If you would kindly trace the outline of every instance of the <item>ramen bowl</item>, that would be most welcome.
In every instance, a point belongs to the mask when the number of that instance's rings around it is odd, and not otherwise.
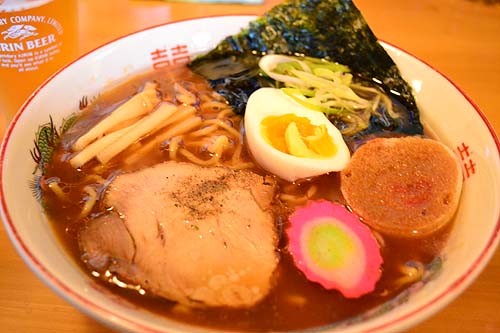
[[[96,283],[68,254],[56,236],[39,203],[34,196],[29,185],[35,166],[29,152],[33,147],[33,138],[39,127],[51,118],[54,124],[59,124],[72,113],[78,111],[78,103],[82,96],[94,96],[131,76],[178,62],[186,62],[195,55],[208,51],[226,35],[237,32],[251,20],[254,16],[224,16],[184,21],[151,28],[116,40],[82,57],[47,80],[31,97],[17,114],[6,134],[1,150],[0,160],[1,208],[4,225],[10,238],[21,257],[36,275],[59,295],[84,313],[119,331],[144,332],[208,332],[213,330],[175,321],[125,301]],[[431,129],[437,138],[453,150],[462,165],[464,181],[460,204],[449,239],[440,256],[429,265],[423,279],[402,292],[389,302],[343,322],[315,328],[314,332],[372,332],[401,331],[427,318],[441,309],[462,292],[481,272],[496,249],[499,239],[500,221],[500,172],[499,141],[491,127],[478,108],[452,82],[429,66],[394,46],[382,42],[383,46],[398,65],[404,77],[413,88],[424,125]]]

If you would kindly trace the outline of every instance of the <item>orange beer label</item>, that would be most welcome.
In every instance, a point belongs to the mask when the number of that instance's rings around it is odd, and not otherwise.
[[[47,78],[75,58],[77,51],[77,0],[0,0],[0,109],[8,122],[33,91]]]
[[[53,61],[56,55],[60,53],[62,42],[61,37],[64,33],[64,29],[61,23],[55,18],[51,17],[49,13],[42,15],[38,15],[26,14],[25,11],[5,17],[0,17],[0,67],[13,69],[19,72],[37,71],[41,65]]]

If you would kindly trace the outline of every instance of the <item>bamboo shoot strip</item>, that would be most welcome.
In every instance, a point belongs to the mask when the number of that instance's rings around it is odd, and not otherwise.
[[[104,164],[124,150],[129,146],[141,138],[153,132],[159,128],[177,109],[175,105],[167,103],[162,103],[157,109],[139,121],[131,129],[117,140],[100,152],[96,156],[99,161]]]
[[[168,121],[165,125],[165,126],[187,118],[193,116],[196,112],[196,108],[192,107],[194,106],[190,106],[178,105],[178,110],[172,117],[168,119]]]
[[[70,163],[74,168],[78,168],[82,166],[96,156],[100,152],[105,148],[114,142],[123,135],[134,127],[134,124],[109,134],[104,136],[88,145],[75,156],[71,158]]]
[[[132,164],[138,161],[140,157],[146,154],[156,148],[158,148],[161,143],[162,142],[172,137],[170,133],[166,139],[161,131],[157,136],[153,138],[139,149],[131,155],[126,157],[125,160],[125,164]],[[163,124],[165,127],[171,124],[175,124],[173,126],[177,126],[177,123],[180,124],[186,119],[194,116],[196,109],[193,107],[187,107],[180,105],[182,106],[178,106],[178,110]],[[170,128],[165,130],[169,133]]]
[[[188,118],[177,124],[174,127],[170,128],[164,132],[159,136],[160,140],[160,141],[164,141],[171,138],[171,137],[183,134],[201,125],[202,121],[203,120],[199,117],[195,117],[191,118]]]
[[[174,89],[176,96],[177,101],[186,105],[192,105],[196,104],[197,100],[196,96],[191,92],[181,85],[177,83],[174,83]]]
[[[139,93],[130,98],[130,99],[120,106],[76,141],[72,148],[75,151],[79,151],[86,147],[88,144],[102,136],[112,128],[123,122],[145,114],[151,111],[160,101],[156,90],[157,84],[148,81],[145,85],[143,90]]]

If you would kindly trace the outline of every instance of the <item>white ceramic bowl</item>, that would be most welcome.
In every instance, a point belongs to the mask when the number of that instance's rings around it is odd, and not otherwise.
[[[179,60],[183,54],[175,56],[171,49],[184,44],[191,55],[207,51],[226,35],[237,32],[254,16],[225,16],[185,21],[157,27],[139,32],[114,41],[88,54],[60,71],[41,86],[26,103],[16,117],[8,130],[1,150],[0,161],[1,201],[2,219],[9,236],[21,256],[34,273],[56,292],[79,309],[106,324],[121,331],[156,332],[206,332],[206,330],[175,322],[122,302],[101,289],[69,258],[56,238],[41,208],[28,187],[34,167],[29,151],[33,144],[33,138],[40,124],[47,122],[50,114],[57,125],[64,117],[77,110],[78,100],[83,96],[93,96],[125,77],[150,69],[161,60]],[[450,81],[427,65],[393,46],[383,44],[415,91],[418,104],[422,112],[422,121],[433,129],[441,140],[455,151],[463,163],[465,178],[462,197],[454,228],[444,252],[442,270],[425,283],[418,284],[400,299],[409,298],[389,311],[373,311],[362,320],[342,328],[342,332],[381,332],[402,330],[426,318],[447,304],[467,287],[487,264],[499,241],[500,175],[499,141],[479,109]],[[154,59],[154,51],[165,49],[171,58]],[[340,328],[328,327],[324,331],[336,331]]]

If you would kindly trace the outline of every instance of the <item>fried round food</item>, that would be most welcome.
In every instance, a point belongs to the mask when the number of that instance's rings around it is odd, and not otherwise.
[[[383,233],[396,236],[411,237],[419,237],[428,235],[440,229],[450,221],[456,212],[460,196],[463,178],[460,164],[452,151],[443,144],[435,140],[418,137],[404,137],[400,138],[380,138],[369,141],[358,149],[353,155],[349,165],[341,173],[341,191],[350,208],[361,217],[366,224]]]

